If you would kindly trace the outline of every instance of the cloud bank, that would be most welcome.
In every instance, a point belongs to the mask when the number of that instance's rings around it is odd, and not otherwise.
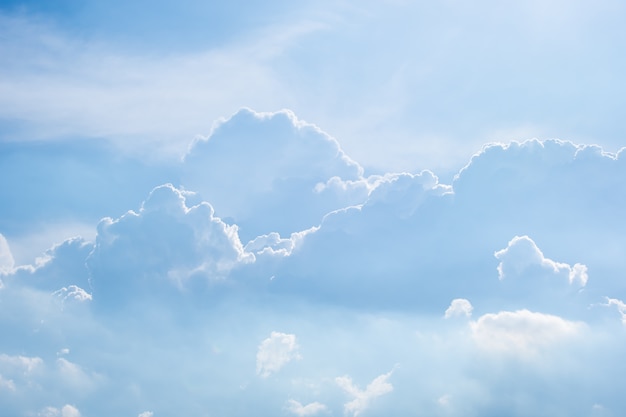
[[[371,174],[345,154],[335,139],[286,110],[271,114],[244,109],[217,123],[210,135],[194,142],[183,161],[151,162],[151,170],[143,171],[138,161],[127,160],[116,174],[106,168],[113,152],[90,164],[104,196],[114,196],[113,188],[124,187],[131,196],[105,205],[78,204],[70,189],[90,183],[69,166],[59,167],[77,180],[49,185],[23,183],[24,191],[42,198],[58,192],[65,203],[46,220],[62,224],[71,213],[89,212],[83,219],[92,219],[93,236],[61,239],[30,262],[18,262],[13,250],[33,234],[16,226],[0,230],[0,330],[0,399],[7,416],[194,415],[403,415],[562,415],[583,416],[616,413],[625,406],[617,383],[623,375],[625,264],[623,256],[624,161],[621,152],[610,154],[597,147],[556,140],[487,145],[446,185],[431,171]],[[4,225],[44,221],[43,210],[4,208]],[[79,160],[86,148],[66,144],[62,160]],[[34,146],[13,144],[15,154],[29,154]],[[129,182],[101,185],[123,173]]]

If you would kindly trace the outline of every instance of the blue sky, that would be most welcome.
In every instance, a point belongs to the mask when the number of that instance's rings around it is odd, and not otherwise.
[[[616,1],[522,1],[510,6],[486,0],[468,5],[458,1],[420,2],[383,0],[356,2],[164,2],[3,2],[0,8],[0,302],[0,408],[7,417],[192,416],[618,416],[626,406],[621,392],[626,344],[626,256],[624,129],[619,110],[624,108],[624,5]]]

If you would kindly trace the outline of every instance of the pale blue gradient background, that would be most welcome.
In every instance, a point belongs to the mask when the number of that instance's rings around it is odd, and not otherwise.
[[[398,0],[353,2],[2,2],[0,13],[0,414],[7,417],[316,416],[621,416],[626,406],[622,395],[626,325],[626,169],[623,148],[625,7],[618,1],[571,2],[415,2]]]

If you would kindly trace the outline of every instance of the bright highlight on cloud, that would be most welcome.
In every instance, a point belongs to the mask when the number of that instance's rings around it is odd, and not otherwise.
[[[272,332],[269,338],[262,341],[258,348],[256,359],[256,364],[257,374],[264,378],[266,378],[277,372],[288,363],[301,358],[295,335],[278,332]]]

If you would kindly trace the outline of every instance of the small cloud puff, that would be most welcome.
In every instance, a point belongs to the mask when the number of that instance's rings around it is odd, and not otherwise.
[[[444,316],[446,319],[457,316],[462,316],[471,317],[472,311],[473,311],[473,307],[469,301],[465,299],[454,299],[446,310]]]
[[[355,385],[349,376],[337,377],[335,381],[339,387],[343,389],[348,394],[354,398],[352,400],[344,404],[344,411],[351,414],[355,417],[359,415],[369,407],[372,400],[393,391],[393,385],[388,381],[393,371],[380,375],[367,385],[366,389],[362,390]]]
[[[545,257],[532,239],[527,236],[515,236],[508,244],[506,248],[495,252],[494,256],[501,261],[497,268],[498,272],[498,276],[500,280],[510,277],[521,276],[533,268],[539,267],[544,271],[553,274],[566,276],[570,284],[578,283],[581,286],[585,286],[588,280],[587,270],[587,266],[577,263],[571,266],[565,263],[557,262]]]
[[[153,412],[149,411],[145,411],[141,413],[137,416],[140,417],[153,417]]]
[[[268,377],[272,374],[277,372],[286,364],[293,360],[300,359],[299,348],[294,334],[289,334],[273,331],[269,338],[262,341],[258,348],[256,359],[256,370],[257,374],[264,378]]]
[[[74,301],[83,302],[92,300],[92,295],[88,293],[83,289],[75,285],[71,285],[68,287],[64,287],[54,292],[53,295],[58,296],[64,304],[67,300]]]
[[[310,416],[318,414],[318,413],[327,411],[327,407],[323,404],[318,402],[314,402],[304,405],[297,401],[292,399],[287,401],[286,410],[297,416],[302,417]]]
[[[514,311],[506,311],[482,315],[477,321],[470,323],[473,338],[479,348],[491,352],[498,352],[511,354],[523,357],[530,357],[536,354],[541,350],[550,346],[566,338],[578,335],[584,327],[583,323],[569,321],[557,316],[524,310]]]

